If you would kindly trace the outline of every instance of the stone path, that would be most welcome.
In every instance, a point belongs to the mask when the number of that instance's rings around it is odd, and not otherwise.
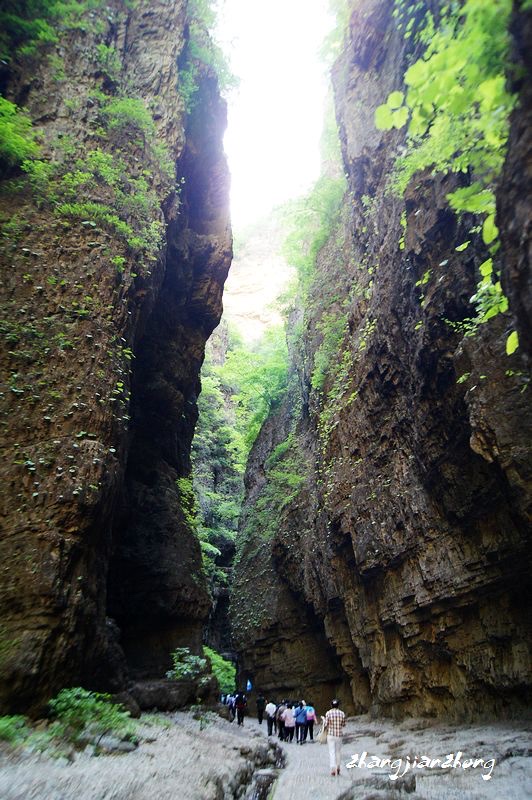
[[[338,798],[350,787],[352,783],[347,770],[342,767],[340,776],[330,776],[328,746],[317,743],[316,739],[313,743],[307,741],[302,747],[293,743],[283,744],[283,749],[287,758],[287,766],[281,773],[276,785],[273,797],[277,800],[330,800]],[[348,745],[344,745],[342,755],[342,765],[348,761]]]
[[[483,724],[447,724],[425,719],[410,719],[401,723],[390,720],[373,721],[365,716],[348,720],[343,746],[341,776],[330,776],[327,746],[315,742],[299,746],[294,743],[282,744],[287,762],[267,800],[401,800],[524,800],[530,800],[532,781],[532,723],[513,721]],[[432,768],[407,768],[407,758],[411,763],[425,755],[432,759],[444,758],[452,752],[462,764],[469,758],[496,759],[490,770],[478,764],[476,768],[464,769],[460,766],[444,769],[436,765]],[[391,766],[371,768],[346,767],[353,755],[365,752],[368,762],[372,756],[395,761],[402,760],[399,779],[390,781]],[[248,729],[259,730],[266,736],[266,725],[259,726],[255,719],[245,719]]]
[[[271,791],[258,792],[260,773],[268,787],[277,757],[275,737],[268,741],[265,724],[260,727],[255,719],[247,718],[242,729],[209,712],[203,727],[193,714],[180,712],[163,716],[157,723],[146,718],[140,723],[141,745],[137,750],[117,756],[94,757],[90,748],[74,755],[72,761],[26,750],[13,751],[0,746],[0,800],[235,800],[245,800],[331,800],[530,800],[532,781],[532,723],[514,721],[466,725],[439,723],[435,720],[414,719],[398,722],[357,717],[348,721],[342,756],[342,775],[330,777],[327,746],[318,744],[281,744],[287,760]],[[390,781],[391,765],[374,768],[345,768],[353,755],[364,753],[397,762],[426,755],[432,758],[461,753],[460,759],[473,758],[496,759],[489,780],[484,780],[482,769],[411,769],[396,781]]]

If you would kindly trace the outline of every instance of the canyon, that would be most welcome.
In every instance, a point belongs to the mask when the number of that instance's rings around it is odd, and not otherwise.
[[[350,714],[470,718],[522,714],[530,700],[530,540],[532,421],[528,388],[531,352],[530,193],[532,178],[530,75],[531,10],[518,2],[510,19],[511,61],[506,80],[515,98],[504,165],[495,187],[500,248],[489,249],[481,213],[454,213],[448,195],[475,182],[472,171],[417,171],[402,194],[391,190],[390,177],[409,146],[405,127],[377,128],[374,114],[392,93],[406,94],[405,73],[424,53],[423,27],[431,14],[437,23],[443,3],[425,0],[413,10],[411,38],[398,27],[404,4],[390,0],[348,2],[347,31],[331,72],[341,161],[325,163],[321,188],[331,209],[325,234],[301,244],[299,255],[313,262],[285,311],[289,361],[286,391],[265,420],[249,454],[244,477],[245,494],[234,548],[225,541],[219,563],[230,586],[209,582],[188,491],[194,430],[201,434],[198,407],[206,342],[221,320],[223,290],[232,258],[228,170],[222,142],[227,117],[203,24],[186,0],[127,3],[111,0],[104,9],[81,3],[78,17],[61,21],[61,38],[16,53],[0,68],[1,91],[36,130],[26,161],[4,163],[0,189],[2,280],[2,387],[0,702],[2,713],[42,714],[48,700],[65,685],[111,693],[131,707],[168,709],[215,697],[216,686],[170,685],[163,680],[177,646],[198,654],[206,641],[238,660],[239,681],[274,697],[304,697],[322,710],[336,695]],[[509,306],[482,324],[473,322],[480,269],[492,258]],[[280,275],[242,287],[238,262],[231,297],[234,313],[246,319],[242,298],[257,292],[270,300]],[[259,263],[279,267],[278,242],[287,224],[278,208],[267,232],[271,253],[257,232]],[[225,485],[205,443],[195,467],[204,468],[206,492]],[[247,319],[252,338],[278,314],[270,310]]]

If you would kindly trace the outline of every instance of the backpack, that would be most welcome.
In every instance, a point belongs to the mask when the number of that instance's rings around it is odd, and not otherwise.
[[[308,706],[306,710],[306,719],[310,721],[314,721],[315,719],[315,710],[312,706]]]

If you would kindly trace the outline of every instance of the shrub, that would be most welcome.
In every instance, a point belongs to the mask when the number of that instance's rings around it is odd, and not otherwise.
[[[103,43],[96,46],[96,60],[99,68],[105,76],[115,84],[119,81],[122,66],[120,58],[115,47],[109,46]]]
[[[115,130],[130,134],[136,131],[146,136],[153,136],[155,132],[155,128],[152,116],[141,99],[125,97],[118,97],[110,100],[103,106],[102,113],[110,130]]]
[[[218,682],[221,692],[228,693],[234,691],[236,683],[236,668],[233,663],[225,659],[216,651],[204,645],[203,650],[204,654],[208,657],[211,663],[212,671]]]
[[[12,744],[18,744],[25,740],[29,734],[29,730],[27,726],[27,721],[24,716],[16,715],[11,716],[4,716],[0,717],[0,741],[6,741]]]
[[[176,648],[172,654],[173,668],[166,673],[166,677],[172,679],[187,679],[192,680],[198,677],[207,670],[207,660],[197,655],[192,654],[187,646],[186,647]]]
[[[50,701],[49,705],[52,712],[62,727],[63,734],[74,741],[78,740],[83,732],[87,730],[96,735],[108,733],[112,733],[121,737],[132,736],[136,730],[128,712],[124,710],[122,706],[112,703],[110,695],[88,691],[80,687],[74,687],[61,690],[57,696]]]

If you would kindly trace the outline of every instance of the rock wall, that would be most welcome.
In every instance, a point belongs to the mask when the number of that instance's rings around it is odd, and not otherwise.
[[[316,278],[304,311],[304,339],[293,357],[303,394],[288,429],[277,416],[266,424],[254,449],[247,475],[246,517],[257,514],[257,491],[267,478],[272,449],[292,430],[309,469],[304,484],[276,520],[275,531],[266,538],[256,531],[245,542],[236,572],[233,600],[236,641],[244,674],[278,696],[293,686],[295,696],[304,696],[328,675],[327,692],[349,684],[349,707],[400,716],[407,714],[473,715],[522,709],[530,696],[530,494],[532,428],[527,386],[529,242],[530,131],[524,78],[522,102],[513,113],[509,153],[497,196],[502,245],[500,264],[511,308],[469,337],[460,323],[471,317],[478,265],[488,256],[479,234],[465,252],[455,249],[470,236],[476,220],[465,215],[459,220],[449,208],[446,196],[457,184],[457,177],[422,175],[412,181],[403,200],[386,192],[395,157],[403,142],[402,131],[378,132],[373,121],[376,107],[400,85],[413,45],[396,30],[392,1],[364,0],[353,9],[345,48],[333,71],[337,112],[348,190],[338,224],[318,258]],[[312,366],[321,338],[319,324],[325,311],[346,309],[346,331],[341,350],[320,393],[309,386]],[[511,358],[505,354],[506,336],[517,325],[524,344]],[[521,13],[514,25],[522,55],[530,19]],[[256,590],[256,562],[265,570]],[[309,624],[316,647],[304,641]]]
[[[76,685],[114,691],[125,689],[130,678],[162,676],[176,644],[200,648],[202,625],[210,607],[198,542],[181,507],[176,478],[187,475],[205,341],[220,318],[222,289],[232,255],[228,217],[228,174],[221,141],[226,119],[215,76],[205,65],[197,64],[198,90],[188,112],[178,88],[188,39],[186,2],[127,3],[110,2],[61,35],[60,41],[13,65],[3,77],[9,99],[26,107],[40,134],[42,160],[61,171],[96,148],[124,162],[131,183],[124,190],[132,219],[145,213],[148,234],[153,221],[162,225],[162,242],[141,245],[113,220],[62,214],[52,196],[39,199],[16,170],[9,170],[1,186],[2,242],[2,372],[9,378],[2,393],[1,540],[0,713],[38,710],[61,686]],[[131,123],[120,129],[124,115],[110,116],[120,88],[127,96],[142,100],[154,123],[138,123],[130,110]],[[79,202],[109,203],[113,177],[108,168],[80,190]],[[163,166],[164,147],[176,171],[169,179]]]

